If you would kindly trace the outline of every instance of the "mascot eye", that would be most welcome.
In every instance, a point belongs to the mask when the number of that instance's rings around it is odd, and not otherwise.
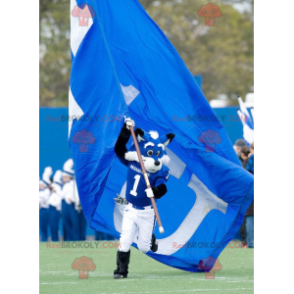
[[[153,155],[153,151],[152,150],[148,150],[147,153],[148,156],[152,156]]]
[[[159,151],[157,151],[156,154],[157,158],[159,156],[161,152]]]

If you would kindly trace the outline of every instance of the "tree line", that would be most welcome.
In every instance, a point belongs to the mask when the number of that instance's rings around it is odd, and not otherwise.
[[[197,0],[140,0],[151,17],[160,27],[175,47],[193,75],[203,75],[203,92],[208,100],[214,99],[224,93],[233,104],[237,103],[236,95],[244,96],[253,90],[253,60],[254,56],[253,47],[253,0],[216,0],[211,3],[218,5],[222,15],[216,19],[214,26],[206,26],[204,18],[197,15],[201,7],[211,1]],[[70,0],[40,0],[40,106],[68,106],[68,88],[71,64],[70,47]]]

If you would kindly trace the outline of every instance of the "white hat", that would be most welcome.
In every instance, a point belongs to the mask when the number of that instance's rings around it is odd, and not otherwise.
[[[46,167],[42,176],[42,181],[47,187],[50,183],[51,185],[51,181],[50,178],[53,172],[51,167]]]
[[[55,173],[53,180],[54,183],[62,184],[62,178],[61,180],[62,175],[62,171],[61,170],[57,170]]]
[[[63,174],[61,175],[65,176],[69,176],[73,177],[75,172],[73,169],[73,167],[74,163],[72,159],[67,160],[64,164],[63,169]]]

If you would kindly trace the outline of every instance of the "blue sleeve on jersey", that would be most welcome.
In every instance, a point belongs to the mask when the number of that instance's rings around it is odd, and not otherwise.
[[[168,181],[170,173],[169,169],[166,167],[164,165],[159,175],[156,177],[155,182],[155,187],[159,186],[160,184],[164,184]]]

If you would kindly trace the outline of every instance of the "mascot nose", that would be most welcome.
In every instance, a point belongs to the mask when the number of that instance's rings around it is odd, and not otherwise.
[[[155,161],[155,166],[159,166],[160,164],[160,162],[159,161]]]

